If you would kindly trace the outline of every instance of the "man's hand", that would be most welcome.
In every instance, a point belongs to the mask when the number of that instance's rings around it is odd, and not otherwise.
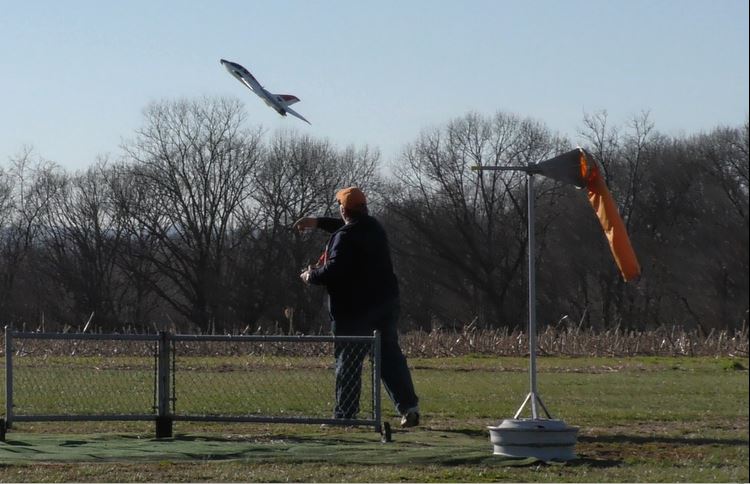
[[[304,283],[309,284],[310,274],[310,273],[313,269],[313,266],[309,265],[307,269],[300,274],[300,277]]]
[[[293,224],[293,229],[294,229],[301,233],[306,230],[312,229],[317,227],[317,218],[313,217],[302,217]]]

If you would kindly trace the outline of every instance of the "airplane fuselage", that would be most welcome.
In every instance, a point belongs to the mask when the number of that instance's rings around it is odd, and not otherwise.
[[[308,120],[288,106],[300,100],[296,96],[287,94],[274,94],[266,90],[248,70],[239,64],[224,59],[220,59],[220,63],[226,68],[229,73],[258,96],[270,107],[283,116],[291,114],[309,124]]]
[[[236,79],[244,84],[263,100],[267,105],[275,110],[282,116],[286,116],[286,110],[283,104],[271,93],[262,87],[252,74],[242,66],[233,62],[221,59],[221,63]]]

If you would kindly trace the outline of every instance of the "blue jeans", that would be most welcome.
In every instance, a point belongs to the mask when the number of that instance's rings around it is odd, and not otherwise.
[[[398,341],[397,324],[400,308],[398,299],[383,304],[359,319],[333,322],[334,334],[338,336],[352,336],[371,335],[373,330],[379,330],[381,337],[381,378],[385,388],[398,413],[402,415],[418,407],[418,400],[408,366]],[[368,351],[362,344],[352,343],[336,343],[334,350],[336,365],[336,399],[335,418],[355,418],[359,408],[359,399],[361,387],[361,376],[363,361]]]

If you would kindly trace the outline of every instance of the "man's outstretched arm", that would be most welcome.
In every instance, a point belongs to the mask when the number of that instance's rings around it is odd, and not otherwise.
[[[293,228],[299,232],[316,228],[323,230],[330,233],[334,232],[343,226],[344,222],[342,219],[329,217],[302,217],[293,224]]]

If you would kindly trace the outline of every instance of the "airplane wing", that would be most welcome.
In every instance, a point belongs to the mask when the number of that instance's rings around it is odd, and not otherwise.
[[[291,105],[300,101],[296,96],[287,94],[274,94],[274,96],[278,99],[286,106],[287,106]]]
[[[240,74],[239,80],[248,88],[253,92],[257,94],[258,94],[256,90],[253,86],[244,76],[245,75]]]
[[[311,125],[311,123],[301,115],[292,109],[288,107],[286,107],[285,110],[287,112],[298,118]]]

